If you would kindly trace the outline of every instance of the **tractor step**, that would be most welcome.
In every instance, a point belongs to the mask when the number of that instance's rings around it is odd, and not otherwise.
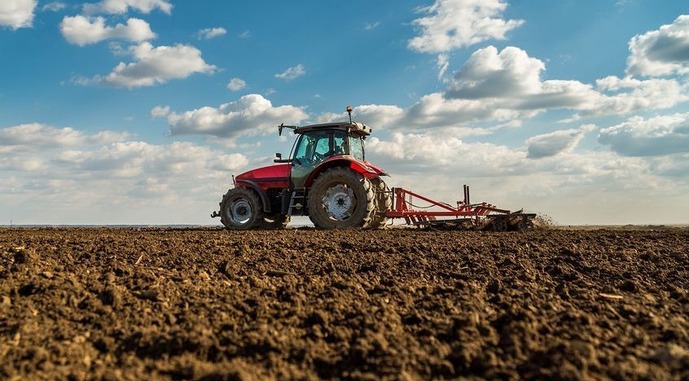
[[[287,212],[288,217],[294,215],[295,210],[300,212],[297,214],[304,214],[301,213],[305,206],[306,202],[306,188],[296,188],[291,191],[290,201]]]

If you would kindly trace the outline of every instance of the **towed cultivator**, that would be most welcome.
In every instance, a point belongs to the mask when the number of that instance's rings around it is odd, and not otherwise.
[[[394,198],[393,209],[386,212],[386,216],[391,219],[398,218],[404,219],[405,224],[426,227],[450,228],[463,229],[480,229],[498,231],[514,231],[526,229],[533,227],[533,220],[537,215],[520,211],[512,212],[484,202],[476,204],[471,204],[469,187],[464,184],[464,200],[456,202],[456,206],[436,201],[402,188],[392,188]],[[428,206],[421,206],[415,205],[415,198],[424,202]]]
[[[279,135],[286,127],[298,135],[288,159],[283,159],[281,154],[276,154],[275,165],[255,169],[233,177],[234,186],[224,195],[220,204],[220,211],[212,212],[211,217],[220,217],[224,226],[229,229],[275,228],[285,227],[293,215],[308,216],[316,227],[326,229],[362,228],[380,228],[385,226],[390,219],[401,218],[409,225],[498,230],[519,230],[531,227],[535,215],[501,209],[487,203],[471,204],[469,196],[469,187],[464,185],[464,199],[454,206],[436,201],[401,188],[388,188],[382,177],[388,175],[382,169],[365,160],[364,149],[364,140],[372,131],[366,124],[351,121],[351,108],[347,107],[349,122],[332,123],[302,126],[279,126]],[[414,204],[415,198],[429,205],[422,207]]]

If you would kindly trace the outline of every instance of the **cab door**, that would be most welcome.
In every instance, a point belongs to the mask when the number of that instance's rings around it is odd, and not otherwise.
[[[293,188],[304,188],[306,180],[313,171],[321,162],[337,153],[336,140],[333,136],[338,131],[310,131],[310,132],[302,134],[297,144],[292,161],[291,170],[291,184]]]

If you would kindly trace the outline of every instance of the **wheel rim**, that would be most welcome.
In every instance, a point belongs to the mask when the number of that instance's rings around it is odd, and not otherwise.
[[[239,224],[244,224],[248,222],[253,214],[252,206],[248,200],[244,199],[237,199],[230,204],[228,208],[230,218],[234,223]]]
[[[342,221],[347,219],[351,216],[356,205],[356,198],[352,189],[342,184],[339,184],[328,189],[323,198],[322,201],[324,208],[329,217],[338,221]]]

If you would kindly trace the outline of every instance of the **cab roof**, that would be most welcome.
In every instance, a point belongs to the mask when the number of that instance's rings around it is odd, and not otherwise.
[[[368,136],[372,133],[372,129],[367,125],[363,123],[359,122],[336,122],[332,123],[315,124],[299,127],[294,128],[294,134],[301,134],[317,130],[341,130],[348,131],[351,133],[362,136]]]

